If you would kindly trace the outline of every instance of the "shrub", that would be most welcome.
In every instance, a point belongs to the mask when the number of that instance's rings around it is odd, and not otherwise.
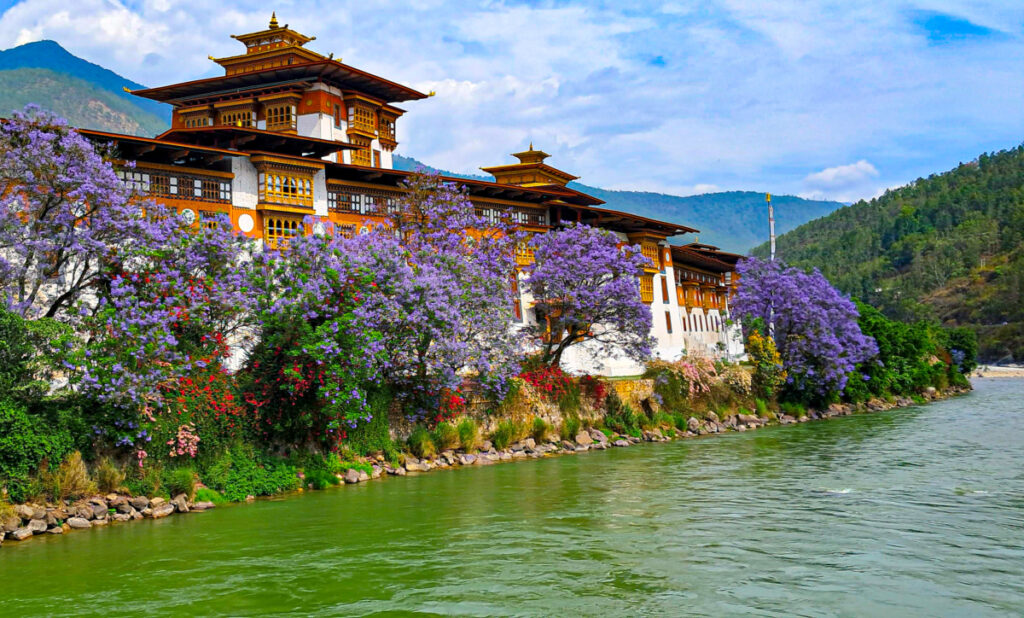
[[[479,427],[475,420],[467,417],[461,420],[457,427],[457,431],[461,447],[467,452],[476,448],[479,443]]]
[[[716,376],[716,371],[712,361],[699,357],[690,357],[671,362],[659,360],[655,360],[648,363],[644,376],[655,380],[655,400],[668,410],[677,411],[688,408],[694,400],[709,392]]]
[[[223,504],[227,502],[226,498],[221,494],[215,490],[205,487],[201,487],[196,490],[195,499],[196,502],[211,502],[218,505]]]
[[[191,501],[194,498],[196,485],[196,472],[190,467],[177,467],[165,471],[162,478],[163,484],[172,497],[181,494],[186,494]]]
[[[442,451],[454,448],[459,442],[460,438],[458,430],[454,425],[445,421],[438,423],[432,435],[433,440],[437,450]]]
[[[674,420],[671,415],[664,412],[657,412],[652,417],[652,422],[656,427],[666,428],[674,426]]]
[[[563,440],[572,441],[581,429],[581,423],[579,418],[573,417],[570,416],[564,419],[560,429],[560,435]]]
[[[636,420],[637,424],[641,429],[646,430],[650,430],[655,428],[656,424],[653,419],[653,418],[642,412],[636,413]]]
[[[166,495],[162,485],[162,468],[157,465],[150,465],[144,468],[137,468],[138,471],[132,474],[128,474],[125,483],[126,486],[133,495],[140,495],[154,497],[162,494]]]
[[[751,391],[759,398],[770,399],[784,383],[786,376],[781,357],[772,338],[764,335],[758,329],[752,329],[746,341],[745,347],[754,366],[754,372],[751,378]]]
[[[287,462],[255,451],[251,446],[236,445],[211,464],[203,473],[206,484],[222,493],[227,500],[232,502],[244,500],[248,495],[259,496],[271,495],[297,488],[299,484],[296,468]]]
[[[417,426],[411,433],[407,441],[407,443],[412,454],[419,458],[428,458],[436,455],[436,448],[427,429],[421,426]]]
[[[768,415],[769,411],[767,402],[764,399],[758,398],[755,401],[756,412],[758,417],[764,417]]]
[[[499,450],[503,450],[516,440],[517,429],[514,422],[508,419],[499,422],[497,427],[491,436],[491,441],[494,447]]]
[[[304,470],[304,482],[313,489],[318,490],[322,490],[334,485],[338,485],[340,481],[335,474],[324,468],[314,468]]]
[[[392,400],[391,392],[383,389],[378,389],[369,394],[367,404],[371,418],[370,422],[359,420],[355,428],[347,430],[347,437],[346,444],[358,455],[363,456],[378,452],[391,453],[395,452],[395,445],[390,436],[390,430],[388,413]]]
[[[107,457],[105,457],[99,461],[94,470],[94,474],[97,486],[100,492],[104,494],[113,493],[119,491],[125,483],[126,475],[122,468]]]
[[[15,502],[22,502],[27,499],[30,488],[30,473],[38,468],[43,461],[60,461],[73,450],[74,441],[69,430],[59,419],[49,419],[42,415],[30,414],[23,404],[0,398],[0,485],[6,484],[11,499]]]
[[[45,468],[40,471],[40,479],[43,491],[54,500],[77,499],[96,492],[96,486],[89,477],[88,471],[82,459],[80,452],[75,451],[60,464],[54,473]]]
[[[532,436],[537,443],[545,441],[550,431],[550,426],[542,417],[535,417],[533,418],[531,432]]]

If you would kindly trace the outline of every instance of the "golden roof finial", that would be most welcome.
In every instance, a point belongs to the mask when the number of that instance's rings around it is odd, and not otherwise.
[[[533,151],[534,150],[532,140],[531,141],[529,147],[529,151]]]
[[[277,29],[279,26],[276,16],[276,11],[274,11],[273,13],[272,11],[272,16],[269,24],[269,28],[272,29]]]

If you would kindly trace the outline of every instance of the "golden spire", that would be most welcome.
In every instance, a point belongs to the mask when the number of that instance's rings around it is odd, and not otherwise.
[[[278,22],[276,16],[276,11],[273,11],[271,19],[269,23],[269,28],[272,29],[276,29],[279,27]]]
[[[529,147],[529,151],[533,151],[534,150],[532,140],[531,141]]]

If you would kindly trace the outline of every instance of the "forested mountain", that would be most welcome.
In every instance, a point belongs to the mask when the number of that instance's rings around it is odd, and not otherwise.
[[[0,51],[0,116],[6,116],[12,110],[19,110],[29,103],[35,103],[65,117],[72,125],[102,130],[141,135],[154,135],[166,129],[170,116],[170,106],[139,98],[124,92],[123,87],[135,89],[144,87],[96,64],[88,62],[69,53],[54,41],[39,41]]]
[[[609,190],[573,182],[570,186],[604,200],[607,208],[629,212],[643,216],[683,224],[700,230],[699,241],[719,246],[728,251],[744,253],[768,236],[767,210],[764,193],[745,191],[722,192],[690,196],[680,196],[648,192]],[[808,200],[792,196],[772,196],[776,212],[777,233],[788,231],[805,222],[827,215],[843,205],[837,202]],[[411,170],[421,167],[434,169],[412,158],[396,156],[394,162],[397,169]],[[455,174],[441,170],[446,175],[482,180],[493,180],[491,176]],[[693,241],[695,237],[691,235],[679,240]]]
[[[983,156],[950,171],[918,180],[868,202],[862,201],[804,225],[778,238],[778,256],[793,265],[819,268],[835,285],[901,320],[929,319],[952,325],[971,325],[979,334],[983,360],[1024,359],[1024,146]],[[767,245],[760,245],[753,253],[766,256]]]

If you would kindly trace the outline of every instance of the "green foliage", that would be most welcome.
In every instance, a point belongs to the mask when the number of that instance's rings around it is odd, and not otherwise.
[[[769,412],[768,404],[765,400],[760,398],[756,398],[755,401],[756,415],[760,417],[764,417],[768,416]]]
[[[539,443],[545,441],[551,430],[550,426],[542,417],[534,417],[533,422],[532,420],[531,434],[535,441]]]
[[[370,392],[367,399],[369,412],[372,416],[369,422],[360,420],[355,428],[347,430],[347,439],[345,443],[357,454],[363,456],[382,451],[390,456],[397,450],[390,436],[389,409],[392,399],[391,393],[385,389],[377,389]]]
[[[426,458],[433,457],[437,451],[430,432],[424,426],[416,426],[410,434],[407,440],[407,443],[411,453],[419,458]]]
[[[563,422],[560,428],[560,437],[564,440],[572,441],[580,430],[581,426],[580,418],[570,416],[563,419]]]
[[[432,433],[432,439],[438,451],[442,451],[454,448],[459,444],[460,439],[458,430],[455,425],[448,422],[442,421],[437,425]]]
[[[74,440],[68,428],[57,419],[38,414],[30,414],[23,404],[0,398],[0,484],[5,484],[12,500],[22,503],[31,491],[30,475],[45,461],[58,462],[74,450]]]
[[[502,419],[498,424],[491,436],[491,441],[494,448],[501,450],[505,449],[511,444],[519,440],[526,435],[526,428],[525,424],[517,422],[511,419]]]
[[[639,416],[630,405],[624,404],[616,397],[613,401],[610,393],[609,398],[610,404],[605,419],[605,425],[620,434],[640,436],[640,420]]]
[[[816,267],[843,292],[859,297],[891,318],[909,322],[924,320],[968,326],[980,336],[979,349],[982,360],[1024,359],[1024,339],[1016,335],[1024,331],[1024,201],[1020,195],[1024,172],[1024,145],[1011,149],[981,156],[952,170],[920,179],[867,202],[862,201],[806,224],[778,238],[778,250],[792,266]],[[755,255],[767,255],[766,245],[754,250]]]
[[[227,503],[227,499],[221,494],[215,490],[205,487],[201,487],[196,490],[195,497],[195,502],[211,502],[217,505],[219,505]]]
[[[466,417],[461,420],[457,427],[457,431],[459,438],[459,443],[464,450],[468,452],[476,449],[479,443],[479,427],[476,421],[472,418]]]
[[[318,490],[323,490],[330,486],[338,485],[340,482],[336,475],[325,469],[321,468],[304,469],[304,482],[313,489]]]
[[[965,328],[946,329],[921,321],[914,324],[907,324],[890,319],[871,306],[858,302],[859,322],[863,333],[875,339],[879,350],[878,359],[861,364],[859,368],[860,375],[852,375],[845,396],[852,401],[861,401],[890,394],[909,395],[930,385],[942,390],[953,381],[963,385],[962,371],[969,371],[976,366],[977,342],[973,332]]]
[[[196,484],[196,471],[190,467],[176,467],[163,470],[162,481],[163,485],[172,497],[181,494],[186,494],[190,500],[194,497]]]
[[[674,426],[674,420],[672,416],[665,412],[657,412],[651,416],[651,421],[654,426],[660,428],[665,428]]]
[[[133,495],[137,495],[155,497],[161,495],[167,497],[167,493],[162,486],[162,467],[152,464],[143,468],[135,468],[126,476],[125,485]]]
[[[74,451],[63,460],[55,470],[50,470],[48,466],[42,466],[39,473],[39,488],[45,496],[52,500],[75,500],[96,492],[96,486],[91,479],[80,452]]]
[[[806,415],[807,413],[805,406],[801,403],[795,402],[784,402],[779,405],[782,412],[795,418],[799,418]]]
[[[286,461],[265,455],[246,445],[235,445],[202,471],[202,477],[206,485],[219,491],[231,502],[245,500],[248,495],[264,496],[294,489],[300,486],[296,468]]]
[[[123,469],[108,457],[103,457],[97,464],[94,469],[94,475],[98,489],[103,494],[118,492],[123,485],[127,476]]]

